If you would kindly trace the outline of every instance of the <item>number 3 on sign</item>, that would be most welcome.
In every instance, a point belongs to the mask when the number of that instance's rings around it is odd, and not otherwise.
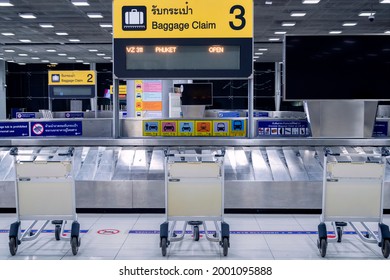
[[[246,20],[244,16],[245,14],[245,9],[243,6],[239,5],[235,5],[230,8],[230,14],[234,14],[235,16],[236,21],[235,22],[231,21],[229,23],[230,27],[234,30],[241,30],[245,27],[246,23]],[[238,10],[238,15],[237,13]]]

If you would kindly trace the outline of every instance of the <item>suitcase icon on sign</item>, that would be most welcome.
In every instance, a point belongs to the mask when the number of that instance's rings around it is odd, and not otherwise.
[[[131,11],[125,13],[125,23],[131,25],[139,25],[144,24],[144,13],[141,11],[136,10],[138,9],[131,9]]]

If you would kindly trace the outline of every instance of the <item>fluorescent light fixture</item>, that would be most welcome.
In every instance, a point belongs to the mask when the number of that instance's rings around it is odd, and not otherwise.
[[[98,52],[98,50],[96,49],[89,49],[89,52]]]
[[[71,1],[74,6],[88,6],[91,5],[87,2],[89,1],[84,0],[73,0]]]
[[[57,63],[56,63],[53,62],[49,64],[53,65],[58,65],[58,63]]]
[[[58,53],[58,56],[67,56],[67,54],[65,53]]]
[[[26,63],[21,63],[23,62],[17,64],[21,65],[26,65]]]
[[[37,57],[31,57],[32,60],[39,60],[41,58]]]
[[[28,39],[20,39],[19,41],[23,43],[29,43],[32,41]]]
[[[42,63],[49,63],[51,61],[47,60],[41,60]]]
[[[45,28],[54,28],[53,24],[49,23],[40,23],[40,25],[39,23],[40,27]]]
[[[303,4],[317,4],[322,0],[303,0],[302,3]]]
[[[28,19],[36,19],[36,16],[32,13],[19,13],[19,15],[21,18]]]
[[[4,52],[10,53],[14,53],[15,51],[16,50],[9,49],[5,49]]]
[[[0,2],[0,6],[3,7],[8,7],[15,6],[8,0],[1,0]]]
[[[359,15],[359,16],[363,16],[367,17],[371,15],[375,15],[376,12],[374,11],[362,11],[364,12],[360,12]]]
[[[69,34],[65,32],[56,32],[56,35],[62,36],[66,36]]]
[[[296,22],[282,22],[282,26],[289,27],[297,25],[296,24]]]
[[[27,57],[28,55],[29,54],[21,53],[17,55],[19,55],[19,56],[23,57]]]
[[[386,34],[390,34],[390,29],[389,31],[385,31],[384,33]]]
[[[298,11],[293,11],[295,12],[291,12],[290,15],[290,16],[295,17],[302,17],[306,15],[306,12]]]
[[[91,63],[86,62],[82,63],[85,65],[89,65]]]
[[[286,31],[277,31],[273,33],[276,35],[283,35],[287,33]]]
[[[78,39],[69,39],[70,42],[80,42],[80,40]]]
[[[263,55],[263,53],[260,53],[256,52],[255,55]]]
[[[272,5],[272,1],[265,1],[265,4],[268,5]]]
[[[4,58],[2,57],[0,57],[0,60],[4,60]]]
[[[269,41],[278,41],[281,39],[279,38],[269,38]]]
[[[112,28],[112,24],[110,23],[100,23],[100,25],[99,23],[100,27],[105,28]]]
[[[90,18],[95,19],[99,18],[103,18],[103,15],[100,13],[87,13],[87,16]]]
[[[111,57],[102,57],[105,59],[111,59]]]
[[[16,62],[15,61],[11,59],[12,60],[8,60],[7,62],[12,63]]]
[[[8,36],[14,36],[15,34],[11,32],[4,32],[0,34],[3,34],[1,35]]]
[[[98,53],[95,55],[100,56],[105,56],[107,54],[102,53]]]
[[[390,0],[383,0],[379,2],[382,4],[390,4]]]
[[[48,49],[45,51],[50,52],[56,52],[56,50],[54,49]]]
[[[73,57],[68,57],[69,60],[75,60],[77,58]]]
[[[83,60],[76,60],[75,62],[79,63],[83,63]]]
[[[255,56],[252,58],[256,59],[260,57],[259,56]]]
[[[349,27],[358,25],[357,24],[357,22],[345,22],[344,21],[343,26]]]
[[[335,30],[334,31],[330,31],[329,34],[341,34],[342,32],[343,31]]]
[[[262,51],[268,51],[268,49],[266,48],[260,48],[257,50]]]

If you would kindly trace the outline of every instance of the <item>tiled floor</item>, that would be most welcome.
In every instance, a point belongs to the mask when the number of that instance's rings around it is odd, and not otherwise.
[[[46,260],[76,259],[89,260],[159,260],[163,259],[200,260],[219,260],[223,259],[240,260],[287,260],[294,259],[303,260],[322,259],[316,246],[317,238],[316,232],[319,221],[319,215],[225,215],[225,220],[230,226],[230,246],[227,257],[223,256],[222,249],[217,243],[208,241],[202,233],[199,242],[193,240],[191,234],[186,234],[183,241],[171,243],[167,250],[167,255],[163,258],[159,244],[159,236],[158,232],[161,223],[165,221],[165,216],[160,214],[81,214],[78,219],[82,230],[87,232],[81,234],[81,245],[77,255],[73,256],[69,242],[64,240],[56,241],[53,232],[54,226],[50,224],[47,229],[51,232],[40,234],[36,240],[22,242],[15,256],[10,255],[8,244],[8,232],[10,224],[16,220],[16,214],[0,214],[0,260],[15,259],[27,260],[31,259]],[[341,259],[356,260],[367,259],[380,260],[384,259],[380,248],[375,244],[365,243],[355,234],[344,234],[342,243],[329,243],[325,259]],[[98,234],[103,229],[110,229],[120,231],[115,234]],[[385,215],[383,222],[390,225],[390,215]],[[213,222],[207,222],[208,230],[215,230]],[[373,230],[377,230],[375,224],[369,224]],[[27,222],[22,222],[22,228],[26,228]],[[181,225],[177,225],[176,230],[182,230]],[[344,231],[349,232],[351,228],[347,226]],[[330,223],[327,230],[332,230]]]

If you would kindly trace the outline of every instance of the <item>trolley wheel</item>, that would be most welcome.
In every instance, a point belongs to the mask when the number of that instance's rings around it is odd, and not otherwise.
[[[16,254],[18,247],[18,242],[16,238],[17,237],[10,237],[9,240],[9,249],[12,256],[14,256]]]
[[[229,245],[229,241],[227,237],[224,237],[222,241],[223,253],[224,256],[227,256],[228,252]]]
[[[339,244],[342,240],[343,231],[341,227],[338,227],[336,228],[338,237],[337,242],[339,242]]]
[[[383,239],[381,250],[384,257],[384,258],[388,258],[390,253],[390,240],[386,239],[384,241]]]
[[[55,238],[57,241],[60,240],[61,227],[60,225],[56,225],[55,228]]]
[[[73,255],[77,255],[79,246],[79,242],[78,237],[74,236],[71,239],[70,244],[71,242],[71,247]]]
[[[162,239],[161,237],[161,244],[162,256],[166,256],[168,243],[167,242],[167,238],[163,237]]]
[[[194,241],[199,241],[200,236],[199,231],[199,226],[194,226],[193,229],[193,237]]]
[[[320,238],[322,239],[317,240],[317,245],[319,249],[321,257],[325,257],[327,248],[327,241],[328,240]]]

